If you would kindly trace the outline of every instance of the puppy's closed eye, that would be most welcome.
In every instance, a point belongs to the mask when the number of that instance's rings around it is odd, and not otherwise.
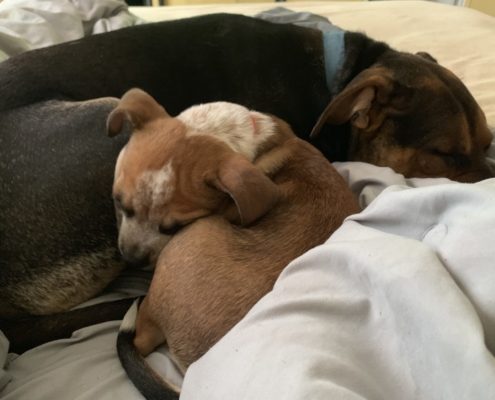
[[[131,218],[135,215],[135,211],[131,208],[127,208],[123,207],[121,209],[124,214],[127,218]]]
[[[159,230],[160,234],[167,235],[171,236],[178,232],[182,227],[180,224],[176,224],[169,226],[161,225],[159,226]]]
[[[133,208],[124,206],[122,202],[122,199],[120,195],[116,195],[115,197],[114,195],[114,201],[115,207],[119,210],[128,218],[132,218],[135,214],[135,212]]]

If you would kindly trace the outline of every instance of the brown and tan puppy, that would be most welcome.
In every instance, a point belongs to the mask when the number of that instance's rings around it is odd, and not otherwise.
[[[114,190],[118,213],[123,213],[120,242],[122,251],[158,261],[149,292],[140,307],[136,318],[136,307],[132,308],[124,320],[118,341],[119,358],[131,379],[146,398],[176,398],[176,394],[165,386],[149,369],[142,357],[165,342],[183,372],[238,322],[261,297],[271,290],[278,275],[289,262],[313,247],[324,242],[349,214],[359,211],[356,201],[344,181],[318,150],[295,136],[284,121],[229,103],[214,103],[193,107],[173,119],[145,93],[134,90],[124,96],[121,104],[109,118],[109,132],[118,132],[129,121],[135,129],[116,166]],[[171,240],[164,234],[162,240],[152,239],[161,227],[162,232],[177,231]],[[136,251],[140,237],[145,243]],[[131,227],[129,219],[135,220]]]

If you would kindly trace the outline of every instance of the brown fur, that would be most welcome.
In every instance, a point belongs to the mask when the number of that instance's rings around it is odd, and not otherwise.
[[[469,182],[477,181],[494,176],[485,159],[485,153],[492,140],[492,135],[488,127],[484,113],[466,88],[452,72],[439,65],[431,58],[390,51],[384,54],[378,63],[360,73],[333,99],[321,116],[312,133],[314,139],[324,124],[338,125],[351,122],[351,139],[348,155],[349,160],[362,161],[381,166],[387,166],[408,177],[445,177],[455,180]]]
[[[268,145],[264,145],[254,161],[254,166],[268,175],[278,194],[276,204],[271,203],[269,211],[251,224],[244,226],[234,225],[221,215],[214,215],[197,220],[184,228],[171,239],[160,254],[149,292],[139,309],[134,343],[140,353],[146,355],[161,343],[166,342],[183,371],[203,354],[243,317],[252,306],[271,289],[280,272],[291,261],[313,247],[323,243],[348,215],[359,211],[357,203],[344,181],[322,154],[309,144],[295,137],[286,123],[276,119],[277,131]],[[163,157],[164,152],[173,152],[185,175],[198,167],[207,175],[226,159],[231,159],[233,151],[226,147],[219,147],[213,138],[206,136],[202,138],[193,137],[187,147],[191,153],[186,159],[179,143],[169,139],[158,154]],[[188,180],[188,184],[183,187],[184,197],[194,198],[194,204],[202,204],[204,193],[195,180]],[[149,124],[150,132],[139,132],[133,144],[129,143],[129,149],[138,142],[153,141],[155,147],[159,141],[153,137],[159,132]],[[130,202],[134,194],[131,183],[121,182],[115,185],[118,193]],[[264,198],[264,186],[248,187],[260,198]],[[133,174],[126,174],[124,181],[133,180]],[[155,163],[147,152],[146,158],[151,165]],[[143,165],[128,159],[125,164]],[[216,146],[207,146],[210,141]]]

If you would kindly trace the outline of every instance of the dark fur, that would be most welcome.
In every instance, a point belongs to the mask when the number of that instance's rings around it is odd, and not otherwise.
[[[13,322],[8,320],[0,320],[0,325],[1,329],[6,336],[10,338],[10,344],[9,351],[18,354],[49,341],[70,337],[74,331],[90,325],[113,320],[120,320],[132,303],[133,299],[123,299],[102,304],[98,304],[75,310],[47,316],[22,318]],[[37,334],[33,336],[33,328]]]
[[[10,109],[42,100],[58,98],[81,100],[107,96],[120,97],[131,87],[139,87],[148,92],[174,116],[193,104],[222,100],[241,104],[259,111],[275,115],[289,122],[298,136],[307,139],[315,122],[331,98],[325,79],[320,31],[291,25],[277,24],[238,15],[215,14],[187,19],[136,26],[21,54],[0,64],[0,85],[2,92],[0,99],[0,111]],[[386,44],[374,41],[362,34],[349,32],[346,36],[348,55],[338,87],[343,88],[355,75],[375,62],[385,52],[390,50]],[[330,142],[328,137],[320,142],[330,160],[347,160],[346,138],[332,135]]]
[[[120,361],[129,376],[133,376],[133,383],[147,400],[179,400],[179,394],[170,388],[154,371],[147,363],[143,357],[137,351],[133,344],[134,332],[124,332],[120,331],[117,340],[117,349]]]
[[[1,116],[0,133],[0,252],[0,318],[61,312],[86,300],[102,289],[123,269],[115,243],[117,232],[111,195],[115,158],[124,142],[124,137],[111,141],[104,136],[106,115],[118,102],[112,98],[81,103],[51,102],[37,104],[22,108],[22,122],[17,111],[3,112]]]

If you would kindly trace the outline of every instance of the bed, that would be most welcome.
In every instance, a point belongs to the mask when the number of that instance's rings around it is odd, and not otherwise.
[[[328,241],[295,260],[283,271],[272,292],[265,296],[242,321],[182,376],[168,357],[165,347],[147,357],[157,371],[182,387],[181,399],[257,399],[261,400],[350,399],[435,399],[495,399],[495,276],[493,239],[495,231],[495,178],[474,184],[462,184],[443,179],[406,179],[390,170],[362,163],[335,163],[365,210],[350,217]],[[463,80],[485,112],[490,126],[495,127],[495,18],[470,9],[420,1],[346,2],[288,2],[285,8],[319,14],[345,29],[362,31],[403,51],[428,51]],[[6,338],[0,334],[0,398],[8,400],[63,399],[142,399],[126,377],[116,356],[115,342],[119,321],[110,321],[76,331],[71,338],[48,343],[20,355],[9,354]],[[251,15],[273,8],[274,3],[128,8],[120,1],[44,1],[6,0],[0,6],[0,59],[34,48],[136,24],[217,12],[230,12]],[[123,276],[91,303],[145,294],[151,273],[144,271]],[[495,159],[495,145],[488,156]]]

